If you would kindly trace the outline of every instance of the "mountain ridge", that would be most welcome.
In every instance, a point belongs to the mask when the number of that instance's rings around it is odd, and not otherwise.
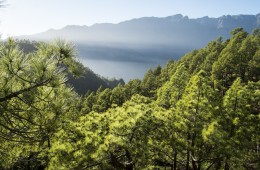
[[[239,27],[243,27],[247,32],[251,33],[253,29],[260,26],[260,14],[254,15],[224,15],[217,18],[213,18],[206,16],[199,18],[190,18],[181,14],[177,14],[172,16],[162,17],[142,17],[120,22],[116,24],[110,23],[100,23],[89,26],[83,25],[68,25],[60,29],[51,29],[47,31],[31,35],[18,36],[17,39],[43,40],[44,41],[59,37],[60,38],[75,42],[77,44],[94,44],[110,46],[129,46],[133,46],[130,44],[138,44],[146,46],[160,44],[173,46],[177,44],[184,45],[190,49],[199,48],[206,44],[211,40],[221,36],[224,38],[229,38],[229,32],[235,28]]]
[[[246,14],[232,15],[223,15],[219,17],[213,17],[205,16],[197,18],[191,18],[187,16],[180,14],[170,15],[172,16],[160,17],[150,16],[137,18],[133,18],[128,20],[122,21],[115,23],[95,23],[89,26],[87,25],[77,25],[73,24],[71,25],[67,25],[63,27],[58,29],[50,28],[49,30],[30,35],[25,35],[17,36],[19,39],[19,37],[28,36],[32,36],[44,33],[51,31],[59,31],[65,29],[72,28],[81,28],[83,27],[88,29],[96,27],[102,25],[118,25],[136,21],[146,19],[171,19],[172,21],[176,21],[185,19],[197,21],[202,21],[206,19],[209,20],[218,20],[234,18],[232,19],[238,19],[242,17],[254,17],[258,19],[257,21],[257,25],[260,24],[260,13],[259,13],[255,15]]]
[[[47,41],[56,38],[65,39],[74,43],[78,49],[80,58],[90,60],[99,60],[110,61],[147,63],[149,65],[165,64],[169,60],[173,59],[174,60],[178,59],[186,53],[195,49],[198,49],[204,46],[211,41],[215,40],[221,36],[224,40],[230,38],[230,31],[241,26],[246,32],[250,33],[255,29],[260,27],[260,14],[252,15],[225,15],[215,18],[206,16],[199,18],[190,18],[181,14],[177,14],[172,16],[162,17],[148,17],[136,18],[129,20],[120,22],[116,24],[111,23],[100,23],[89,26],[83,25],[79,26],[75,25],[69,25],[57,30],[52,29],[52,30],[33,35],[16,37],[20,39],[38,40]],[[94,68],[90,68],[95,72],[101,75],[107,71],[97,72]],[[115,72],[124,72],[124,70],[115,70]],[[144,73],[143,71],[138,77],[142,77]],[[132,75],[131,78],[137,78],[136,75]],[[113,77],[113,75],[107,75],[105,76]],[[121,78],[126,78],[123,74]],[[132,73],[124,73],[128,75]],[[147,70],[147,67],[142,70]]]

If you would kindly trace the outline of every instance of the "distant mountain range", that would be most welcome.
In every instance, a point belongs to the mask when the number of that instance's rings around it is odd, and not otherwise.
[[[114,24],[105,23],[103,24],[96,24],[89,27],[85,26],[70,25],[58,30],[51,29],[45,32],[33,35],[21,36],[16,38],[22,39],[37,40],[50,40],[56,38],[62,38],[74,42],[77,46],[81,58],[99,60],[146,63],[156,64],[155,63],[161,64],[170,59],[177,59],[186,53],[194,49],[200,48],[204,46],[210,41],[222,36],[224,40],[230,37],[230,31],[238,27],[243,27],[246,31],[250,33],[256,28],[260,28],[260,14],[254,15],[227,15],[216,18],[205,17],[193,19],[187,17],[180,14],[175,15],[162,18],[152,17],[147,17],[135,19]]]

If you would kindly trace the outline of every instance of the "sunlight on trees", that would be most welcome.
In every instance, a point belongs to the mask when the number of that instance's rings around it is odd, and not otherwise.
[[[84,68],[75,58],[74,47],[69,43],[58,41],[51,43],[37,43],[34,51],[26,53],[19,49],[17,42],[11,39],[0,43],[0,169],[124,169],[128,170],[139,169],[197,169],[251,169],[256,170],[260,168],[260,153],[259,149],[260,137],[260,67],[260,35],[258,29],[252,34],[247,33],[239,27],[231,32],[232,36],[229,40],[218,39],[209,43],[206,47],[190,52],[178,61],[170,61],[166,66],[148,70],[142,81],[137,79],[129,81],[126,85],[119,84],[113,89],[100,87],[96,92],[89,92],[83,96],[79,96],[67,83],[69,74],[76,77],[81,75]]]

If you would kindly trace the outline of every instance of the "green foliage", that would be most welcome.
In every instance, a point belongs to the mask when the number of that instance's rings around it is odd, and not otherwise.
[[[157,66],[154,70],[150,69],[148,70],[144,76],[142,83],[141,82],[142,93],[144,96],[156,98],[156,94],[157,90],[161,85],[160,78],[161,70],[161,66]]]
[[[0,121],[1,150],[0,154],[4,164],[2,165],[7,167],[14,163],[18,166],[24,166],[19,164],[25,159],[28,160],[26,164],[33,167],[29,162],[36,157],[46,157],[38,153],[50,147],[50,143],[51,137],[56,130],[62,114],[68,112],[71,102],[77,98],[76,94],[69,88],[65,85],[67,78],[68,70],[70,70],[71,64],[75,64],[72,59],[74,57],[70,51],[69,45],[63,46],[61,42],[49,44],[41,43],[37,48],[38,50],[32,53],[24,54],[18,47],[14,40],[10,39],[5,43],[2,43],[0,53],[0,108],[1,112]],[[24,145],[15,145],[15,143],[21,143]]]
[[[76,76],[81,73],[82,66],[75,61],[73,50],[69,44],[59,42],[55,44],[39,43],[35,52],[25,54],[16,46],[16,42],[12,40],[1,44],[0,51],[0,143],[0,169],[124,169],[128,170],[139,169],[250,169],[260,169],[260,156],[259,152],[260,134],[259,126],[260,118],[260,72],[260,35],[257,29],[251,36],[240,28],[233,30],[231,39],[224,41],[220,38],[215,41],[211,41],[205,48],[193,51],[177,61],[170,61],[166,66],[148,70],[142,81],[137,79],[129,81],[126,85],[118,84],[115,88],[111,89],[102,86],[95,92],[88,92],[84,97],[80,98],[65,84],[69,73]]]
[[[242,30],[244,29],[237,29],[233,31],[232,35],[233,35],[232,39],[228,42],[227,46],[223,49],[218,59],[213,65],[212,71],[213,77],[216,81],[216,86],[217,86],[223,90],[223,94],[225,92],[227,88],[231,86],[232,82],[237,78],[235,77],[241,77],[242,81],[246,82],[247,81],[253,79],[249,77],[248,78],[249,63],[256,51],[256,47],[254,43],[253,44],[252,39],[251,37],[247,35],[248,34]]]
[[[93,104],[96,103],[96,97],[95,92],[91,92],[88,96],[87,94],[84,99],[82,100],[84,100],[82,106],[83,104],[82,108],[83,107],[81,111],[82,113],[86,114],[91,112],[92,110]]]
[[[110,98],[110,100],[113,106],[121,106],[125,101],[124,89],[122,85],[120,84],[118,84],[112,91]]]
[[[95,105],[93,105],[92,109],[97,112],[103,112],[109,108],[110,108],[111,104],[110,99],[111,94],[111,90],[107,88],[98,95],[97,100]]]
[[[166,82],[158,91],[157,96],[158,96],[157,101],[160,106],[167,108],[174,107],[178,101],[179,100],[181,99],[182,95],[184,92],[185,87],[189,79],[189,74],[187,69],[184,64],[182,64],[178,66],[176,71],[172,77],[171,76],[170,81]]]
[[[141,80],[135,79],[134,80],[130,80],[124,87],[125,97],[127,100],[131,99],[131,97],[135,94],[140,94],[141,92]]]
[[[259,162],[259,155],[257,154],[259,140],[259,121],[260,123],[259,114],[259,108],[257,109],[259,102],[259,89],[260,91],[259,81],[256,83],[249,82],[249,84],[247,85],[242,84],[239,77],[232,85],[225,95],[223,99],[224,112],[225,116],[225,120],[219,120],[223,127],[222,132],[228,144],[225,146],[225,150],[227,159],[231,158],[231,164],[238,167],[244,166],[250,169],[255,169],[258,165],[252,162]]]

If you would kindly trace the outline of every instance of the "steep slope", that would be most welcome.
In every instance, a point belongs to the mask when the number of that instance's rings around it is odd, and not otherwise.
[[[78,78],[70,77],[68,83],[69,84],[74,88],[77,93],[83,95],[87,93],[89,91],[95,91],[101,86],[104,88],[112,88],[116,87],[119,83],[123,85],[125,84],[123,80],[121,78],[120,80],[114,79],[110,79],[104,78],[100,76],[95,73],[90,69],[88,67],[84,67],[84,74],[80,77]],[[28,53],[36,50],[37,49],[36,47],[38,43],[39,42],[33,41],[33,42],[26,40],[21,40],[23,41],[18,41],[19,47],[26,53]]]
[[[83,76],[79,78],[75,78],[71,77],[70,78],[68,82],[74,88],[77,93],[83,95],[87,93],[89,91],[94,91],[98,90],[98,88],[102,86],[104,88],[109,88],[113,89],[115,87],[120,83],[120,84],[124,85],[125,83],[123,79],[118,80],[116,79],[111,79],[103,78],[96,74],[91,70],[89,68],[85,67],[85,72]]]
[[[2,110],[1,121],[0,169],[123,169],[127,170],[142,169],[192,169],[196,170],[211,169],[241,169],[260,170],[260,155],[259,151],[260,135],[259,127],[260,113],[260,29],[255,30],[251,35],[240,28],[231,31],[231,38],[224,41],[220,39],[211,41],[206,47],[190,52],[177,61],[169,61],[166,66],[148,70],[143,79],[129,81],[124,87],[120,84],[112,90],[99,88],[96,92],[91,92],[81,98],[72,91],[64,92],[67,87],[62,87],[58,90],[56,83],[47,84],[46,88],[27,89],[23,87],[27,79],[21,79],[19,75],[23,75],[19,63],[23,52],[15,53],[8,47],[2,48],[1,77],[1,112]],[[23,67],[28,75],[38,62],[34,60],[33,64],[27,66],[32,69],[27,70]],[[11,81],[17,77],[21,82],[18,86],[16,81]],[[20,87],[19,93],[13,91],[16,87]],[[15,57],[19,56],[19,58],[10,59],[10,54]],[[17,142],[24,142],[17,146]],[[51,92],[46,94],[46,90]]]
[[[132,80],[124,86],[120,85],[112,90],[108,89],[90,94],[84,98],[82,110],[80,110],[81,116],[76,123],[72,122],[67,130],[62,130],[56,134],[56,146],[52,147],[55,151],[55,156],[50,165],[54,167],[68,167],[72,169],[90,168],[117,169],[159,169],[249,169],[255,170],[259,169],[259,135],[260,109],[259,105],[260,93],[260,46],[260,29],[249,34],[240,28],[232,31],[232,39],[212,41],[205,47],[187,54],[177,61],[171,61],[164,68],[158,67],[153,70],[149,69],[142,80]],[[65,159],[61,152],[71,159]],[[69,147],[56,147],[63,144]],[[70,134],[81,134],[75,137]],[[73,152],[80,152],[79,156]],[[66,142],[73,140],[73,143]]]

